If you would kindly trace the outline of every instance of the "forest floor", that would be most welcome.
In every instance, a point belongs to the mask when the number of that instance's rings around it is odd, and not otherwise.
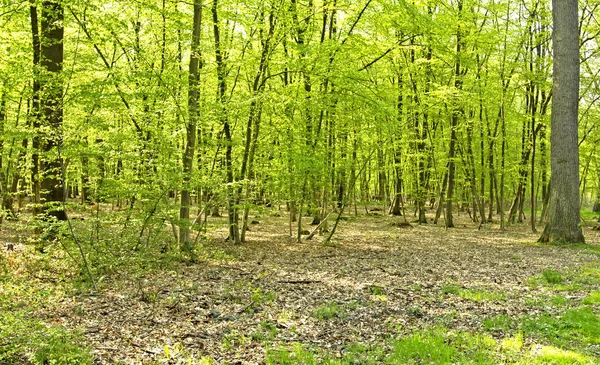
[[[363,216],[341,221],[331,245],[323,245],[323,236],[299,243],[289,237],[288,218],[262,215],[247,234],[248,242],[238,247],[222,240],[226,235],[223,219],[212,219],[209,241],[203,246],[211,253],[197,263],[174,262],[163,269],[133,275],[117,268],[113,274],[99,277],[99,293],[90,296],[89,289],[75,290],[60,280],[26,269],[32,254],[27,245],[2,254],[7,257],[10,271],[4,278],[20,276],[32,287],[31,292],[43,291],[43,303],[32,307],[31,315],[47,325],[60,326],[90,352],[93,364],[394,364],[511,363],[600,364],[600,232],[585,228],[587,244],[565,247],[536,244],[537,235],[523,225],[512,225],[503,233],[493,224],[486,224],[480,230],[463,215],[456,229],[430,224],[400,228],[392,225],[402,218]],[[9,298],[16,312],[27,294],[11,294],[7,284],[0,294]],[[13,346],[13,354],[0,362],[18,359],[24,363],[36,362],[33,356],[17,354]],[[0,320],[0,351],[7,346],[7,329]]]

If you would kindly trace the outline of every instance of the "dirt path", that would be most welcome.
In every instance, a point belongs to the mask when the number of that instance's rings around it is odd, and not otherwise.
[[[238,248],[214,239],[210,246],[222,249],[229,258],[186,266],[136,279],[105,278],[101,295],[66,298],[59,311],[47,312],[48,320],[59,322],[72,329],[82,329],[100,364],[137,364],[157,360],[161,363],[183,363],[186,358],[197,364],[204,355],[219,363],[250,364],[264,362],[266,347],[274,348],[295,342],[319,347],[333,353],[341,353],[349,343],[380,343],[391,336],[397,336],[419,328],[439,324],[458,329],[479,330],[484,318],[497,314],[518,315],[536,310],[524,304],[527,299],[544,293],[528,286],[528,280],[546,269],[580,266],[599,258],[583,250],[535,245],[537,235],[520,232],[518,227],[501,234],[493,227],[484,227],[480,232],[470,224],[449,230],[433,225],[398,228],[391,225],[394,219],[385,217],[365,217],[342,222],[333,247],[324,247],[319,238],[298,244],[288,236],[285,218],[261,217],[248,234],[248,243]],[[481,300],[443,294],[453,288],[460,288],[481,296]],[[587,243],[600,244],[599,232],[586,231]],[[223,237],[223,231],[214,231],[213,237]]]

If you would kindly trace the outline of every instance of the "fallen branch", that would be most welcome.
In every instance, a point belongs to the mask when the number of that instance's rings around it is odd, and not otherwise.
[[[331,211],[314,229],[306,238],[306,240],[311,240],[324,223],[327,222],[328,217],[331,215]]]
[[[297,284],[306,284],[315,283],[319,283],[322,281],[320,280],[281,280],[283,281],[278,281],[278,283]]]

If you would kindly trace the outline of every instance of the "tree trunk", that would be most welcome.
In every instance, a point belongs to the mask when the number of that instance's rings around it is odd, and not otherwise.
[[[43,120],[42,125],[47,128],[48,132],[44,134],[42,150],[47,153],[56,148],[60,152],[62,146],[63,96],[62,68],[63,64],[64,13],[62,2],[50,0],[42,3],[40,62],[43,75],[40,85],[41,96],[40,103]],[[41,185],[43,200],[47,214],[55,217],[59,220],[66,220],[66,214],[61,204],[64,200],[64,191],[62,178],[63,172],[62,157],[48,157],[43,163],[43,173]]]
[[[201,24],[202,16],[202,7],[201,0],[194,0],[193,30],[189,65],[188,94],[188,121],[186,125],[186,141],[185,150],[183,156],[183,187],[181,191],[180,223],[179,240],[183,250],[187,252],[192,252],[189,237],[189,232],[190,206],[192,205],[190,189],[191,190],[190,182],[196,146],[199,100],[200,75],[199,72],[201,55],[199,47],[200,43]]]
[[[39,168],[40,168],[39,156],[40,142],[40,135],[39,131],[40,127],[40,79],[39,75],[40,65],[41,51],[38,14],[37,13],[37,7],[34,0],[31,0],[30,15],[32,34],[33,71],[32,102],[30,114],[31,126],[34,130],[34,134],[32,138],[32,167],[31,174],[33,201],[34,205],[34,214],[39,213],[39,205],[41,201]]]
[[[448,157],[448,179],[446,199],[445,226],[448,228],[454,227],[453,218],[454,178],[455,180],[455,147],[457,140],[457,130],[460,111],[460,107],[457,105],[452,105],[452,112],[450,130],[450,137]],[[460,58],[463,42],[459,25],[456,38],[456,54],[454,87],[458,90],[462,89],[461,70],[461,63]],[[462,0],[458,0],[458,10],[459,18],[462,11]],[[459,101],[455,99],[454,103],[458,103]]]
[[[236,192],[233,186],[234,181],[233,168],[233,143],[231,129],[227,113],[225,91],[226,93],[226,66],[221,47],[221,42],[218,15],[218,0],[213,0],[211,9],[213,20],[213,27],[215,50],[215,58],[217,66],[217,100],[220,107],[219,116],[223,128],[225,139],[225,163],[226,171],[228,216],[229,232],[229,239],[236,244],[240,244],[240,238],[238,225],[239,221],[238,216],[238,208],[236,204]]]
[[[551,145],[551,163],[552,183],[550,189],[549,213],[548,222],[539,241],[548,242],[584,243],[584,238],[580,223],[579,184],[578,122],[579,78],[580,63],[579,52],[578,4],[577,0],[552,0],[554,60],[553,71],[553,89]]]
[[[596,199],[593,206],[592,210],[595,214],[596,213],[600,212],[600,174],[599,172],[598,182],[598,186],[596,194]]]

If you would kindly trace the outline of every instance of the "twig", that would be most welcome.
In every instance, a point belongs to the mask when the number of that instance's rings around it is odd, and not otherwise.
[[[283,281],[278,281],[278,283],[297,284],[306,284],[315,283],[319,283],[322,281],[320,280],[281,280]]]

